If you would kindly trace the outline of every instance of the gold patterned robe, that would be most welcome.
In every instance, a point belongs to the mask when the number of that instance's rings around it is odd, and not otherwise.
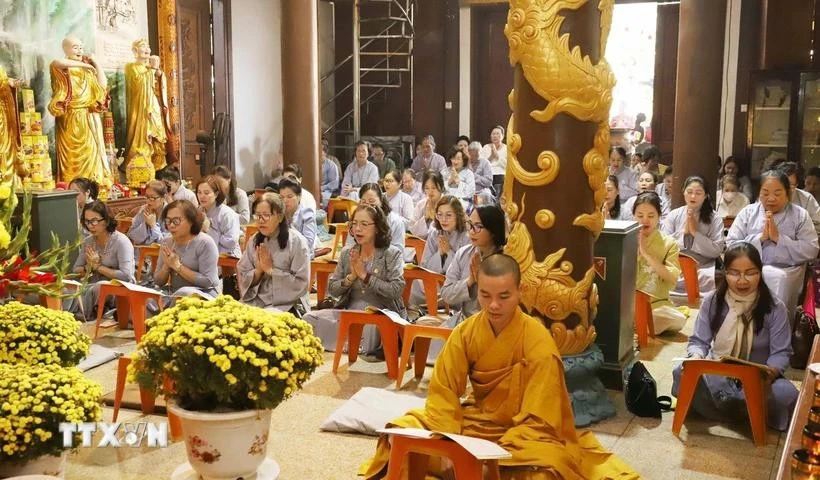
[[[546,328],[519,308],[511,322],[496,337],[484,312],[472,316],[454,329],[436,362],[424,409],[413,410],[391,422],[391,426],[426,429],[472,436],[495,442],[512,454],[512,458],[500,461],[503,480],[593,479],[635,479],[640,477],[615,456],[603,449],[591,433],[585,432],[579,435],[575,428],[571,405],[564,381],[563,365],[559,351]],[[383,435],[379,440],[375,457],[363,466],[360,473],[369,479],[384,476],[389,453],[387,437]],[[465,392],[469,378],[473,391],[465,401],[460,400]]]
[[[73,67],[65,69],[52,64],[50,69],[52,90],[52,98],[47,108],[56,119],[55,141],[58,167],[58,180],[68,182],[77,177],[85,177],[96,181],[104,191],[113,184],[114,178],[105,151],[102,121],[100,114],[107,109],[107,93],[92,70]]]
[[[5,70],[0,65],[0,186],[12,186],[19,163],[18,153],[20,146],[20,132],[18,118],[19,118],[15,91],[11,86]]]
[[[145,64],[137,62],[132,62],[125,65],[125,71],[127,110],[128,183],[138,185],[149,181],[153,179],[155,169],[160,169],[165,166],[165,145],[167,138],[160,101],[157,96],[156,83],[156,71]]]

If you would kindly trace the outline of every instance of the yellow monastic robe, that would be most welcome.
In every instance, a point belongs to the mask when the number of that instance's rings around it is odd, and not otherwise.
[[[92,70],[74,67],[63,69],[52,64],[50,69],[52,89],[52,98],[47,108],[56,119],[56,129],[55,140],[58,163],[58,180],[68,182],[77,177],[84,177],[94,180],[101,186],[101,190],[107,191],[115,179],[105,152],[102,121],[99,114],[107,109],[107,93]]]
[[[127,137],[128,151],[127,156],[128,162],[127,173],[129,185],[137,185],[145,183],[153,179],[155,169],[159,169],[165,166],[165,144],[167,140],[166,131],[163,123],[161,106],[156,94],[155,85],[156,81],[155,70],[142,63],[134,62],[126,64],[125,69],[127,107]]]
[[[13,88],[11,87],[5,70],[0,65],[0,186],[12,186],[19,163],[18,151],[20,146],[20,133],[18,119],[18,112],[16,96]]]
[[[524,313],[519,308],[509,325],[496,337],[484,312],[472,316],[454,329],[436,363],[430,385],[424,410],[413,410],[391,422],[392,426],[418,428],[462,434],[493,441],[511,453],[513,458],[500,461],[503,480],[588,479],[635,479],[639,476],[616,457],[603,449],[590,432],[578,434],[575,428],[571,405],[564,381],[564,371],[560,354],[550,334],[540,322]],[[388,438],[383,436],[379,439],[376,456],[363,466],[359,472],[369,478],[380,478],[385,474],[389,453]],[[472,392],[463,403],[461,399],[466,390],[468,377],[472,386]]]

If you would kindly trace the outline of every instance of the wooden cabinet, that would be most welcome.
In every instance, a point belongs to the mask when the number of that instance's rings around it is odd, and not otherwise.
[[[758,178],[762,170],[778,158],[783,158],[800,163],[805,171],[814,166],[820,166],[820,71],[765,70],[753,72],[751,82],[748,109],[747,148],[751,178]]]

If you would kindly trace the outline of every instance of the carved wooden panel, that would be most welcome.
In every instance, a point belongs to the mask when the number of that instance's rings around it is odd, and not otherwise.
[[[129,197],[106,201],[106,204],[114,215],[114,216],[118,218],[122,217],[133,218],[142,206],[147,203],[147,199],[144,197]]]
[[[214,95],[212,83],[211,41],[211,20],[208,2],[197,0],[179,0],[178,4],[180,57],[181,61],[180,68],[181,74],[183,114],[181,121],[185,146],[185,154],[182,160],[185,176],[196,178],[200,176],[199,166],[194,162],[200,151],[200,147],[196,140],[197,131],[210,132],[213,120],[213,109]]]

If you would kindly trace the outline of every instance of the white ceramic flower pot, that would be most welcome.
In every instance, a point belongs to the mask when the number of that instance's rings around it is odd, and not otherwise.
[[[193,469],[205,480],[233,480],[240,477],[248,477],[254,474],[266,457],[268,436],[271,418],[271,410],[256,410],[222,413],[199,412],[186,410],[169,401],[168,410],[179,417],[186,445],[188,460]]]
[[[51,476],[51,478],[64,478],[67,456],[68,451],[64,451],[62,455],[56,456],[49,455],[40,457],[21,465],[8,464],[0,462],[0,479],[7,479],[27,475],[36,475]]]

